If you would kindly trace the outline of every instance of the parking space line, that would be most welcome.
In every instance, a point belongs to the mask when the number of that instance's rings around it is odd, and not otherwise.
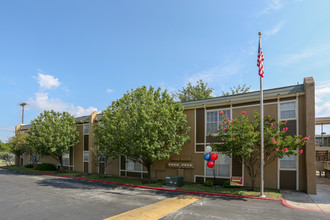
[[[186,206],[200,199],[200,197],[185,195],[180,195],[180,196],[163,200],[150,205],[135,209],[121,214],[104,219],[105,220],[118,220],[123,219],[127,220],[131,219],[138,220],[150,220],[159,219],[165,216]]]

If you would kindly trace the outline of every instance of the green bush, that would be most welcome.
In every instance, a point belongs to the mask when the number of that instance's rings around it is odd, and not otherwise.
[[[224,188],[230,188],[233,186],[230,185],[230,181],[228,180],[226,180],[223,185]]]
[[[36,168],[37,170],[50,171],[56,171],[57,169],[55,165],[47,163],[42,163],[44,164],[38,164]]]
[[[213,185],[213,181],[211,180],[206,180],[204,183],[204,185],[208,187],[212,187]]]
[[[28,168],[33,168],[33,165],[31,164],[27,164],[23,167]]]

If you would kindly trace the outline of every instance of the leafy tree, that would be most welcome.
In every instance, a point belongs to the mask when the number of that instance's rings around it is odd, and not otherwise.
[[[5,143],[0,140],[0,152],[9,152],[9,148],[7,144],[8,143]]]
[[[248,173],[251,178],[253,190],[255,187],[255,179],[260,173],[261,151],[261,137],[260,130],[261,126],[260,119],[260,114],[256,112],[254,114],[254,120],[250,121],[246,115],[246,112],[243,111],[237,119],[233,120],[229,120],[221,110],[220,113],[224,122],[220,124],[217,135],[212,135],[220,144],[212,144],[215,151],[219,151],[237,158],[239,160],[244,164],[248,171]],[[284,155],[297,155],[303,153],[303,150],[298,150],[303,146],[309,138],[307,137],[302,138],[301,136],[285,136],[285,132],[287,131],[287,127],[285,127],[286,122],[281,122],[277,125],[274,120],[269,116],[264,118],[264,168],[277,158],[283,158]]]
[[[187,84],[186,87],[184,87],[176,93],[176,96],[181,102],[194,100],[198,100],[212,97],[212,95],[211,95],[214,90],[213,88],[208,88],[208,83],[204,83],[202,79],[201,79],[197,81],[197,85],[195,86],[190,83]]]
[[[107,109],[103,111],[103,116],[99,124],[95,127],[96,144],[102,148],[113,158],[121,156],[125,156],[129,159],[139,162],[147,168],[148,172],[148,181],[151,182],[151,166],[155,161],[166,160],[173,154],[178,154],[181,150],[183,145],[190,138],[187,134],[190,128],[188,126],[186,116],[183,112],[183,107],[170,96],[166,91],[162,92],[160,88],[156,89],[150,86],[149,91],[145,86],[131,91],[127,93],[120,99],[115,101]]]
[[[31,121],[31,127],[29,131],[28,141],[30,146],[33,146],[33,152],[37,153],[41,156],[50,156],[59,162],[61,167],[61,171],[63,171],[63,165],[62,156],[69,151],[70,147],[75,145],[79,142],[78,139],[79,133],[76,128],[76,124],[75,120],[73,116],[66,112],[61,113],[53,111],[45,111],[42,113],[35,119]]]
[[[104,146],[98,146],[98,148],[94,148],[93,151],[93,157],[97,159],[95,160],[93,160],[95,166],[100,166],[98,165],[103,164],[104,168],[104,172],[100,174],[104,177],[105,176],[105,172],[108,166],[111,164],[112,160],[108,160],[110,159],[114,159],[119,157],[118,155],[114,154],[113,153],[108,151]]]
[[[250,90],[251,86],[249,86],[247,87],[245,83],[243,86],[238,85],[237,88],[235,85],[232,89],[232,87],[230,88],[231,92],[232,93],[222,91],[222,96],[227,96],[237,94],[243,93],[247,93]]]
[[[25,133],[21,131],[20,131],[16,133],[16,135],[10,138],[9,137],[8,143],[9,151],[12,153],[18,158],[20,157],[20,155],[28,151],[29,150],[29,146],[27,140],[28,134]]]

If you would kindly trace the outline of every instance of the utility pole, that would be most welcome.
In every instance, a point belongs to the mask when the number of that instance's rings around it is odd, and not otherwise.
[[[22,108],[22,124],[24,124],[24,106],[25,106],[29,103],[25,102],[23,102],[19,104]]]

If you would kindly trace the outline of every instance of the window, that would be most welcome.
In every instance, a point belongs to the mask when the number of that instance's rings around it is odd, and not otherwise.
[[[206,176],[210,176],[213,177],[215,173],[215,176],[228,177],[230,177],[230,160],[231,160],[230,156],[228,156],[222,153],[218,153],[219,158],[215,161],[215,166],[212,168],[210,168],[206,166]]]
[[[84,151],[84,162],[89,162],[89,151]]]
[[[62,156],[62,160],[63,166],[70,166],[70,161],[69,152],[68,152]]]
[[[315,138],[317,144],[318,143],[320,145],[322,145],[322,139],[320,138]]]
[[[296,118],[296,102],[288,102],[284,103],[280,103],[280,118],[281,120],[288,119],[292,119]]]
[[[101,163],[105,163],[106,157],[107,156],[102,155],[100,156],[98,156],[98,162]]]
[[[89,124],[84,124],[83,127],[83,133],[84,135],[88,135],[89,133]]]
[[[31,153],[30,158],[30,163],[38,163],[39,159],[39,155],[35,153]]]
[[[283,169],[296,169],[296,155],[293,155],[289,156],[285,155],[281,160],[280,158],[280,168]]]
[[[207,135],[210,134],[216,134],[220,124],[222,122],[221,113],[220,115],[220,110],[216,110],[214,111],[208,111],[207,114]],[[227,110],[222,110],[226,116],[230,119],[231,119],[230,111],[229,109]]]
[[[139,162],[134,162],[133,160],[127,159],[126,168],[127,171],[142,171],[142,164]]]

